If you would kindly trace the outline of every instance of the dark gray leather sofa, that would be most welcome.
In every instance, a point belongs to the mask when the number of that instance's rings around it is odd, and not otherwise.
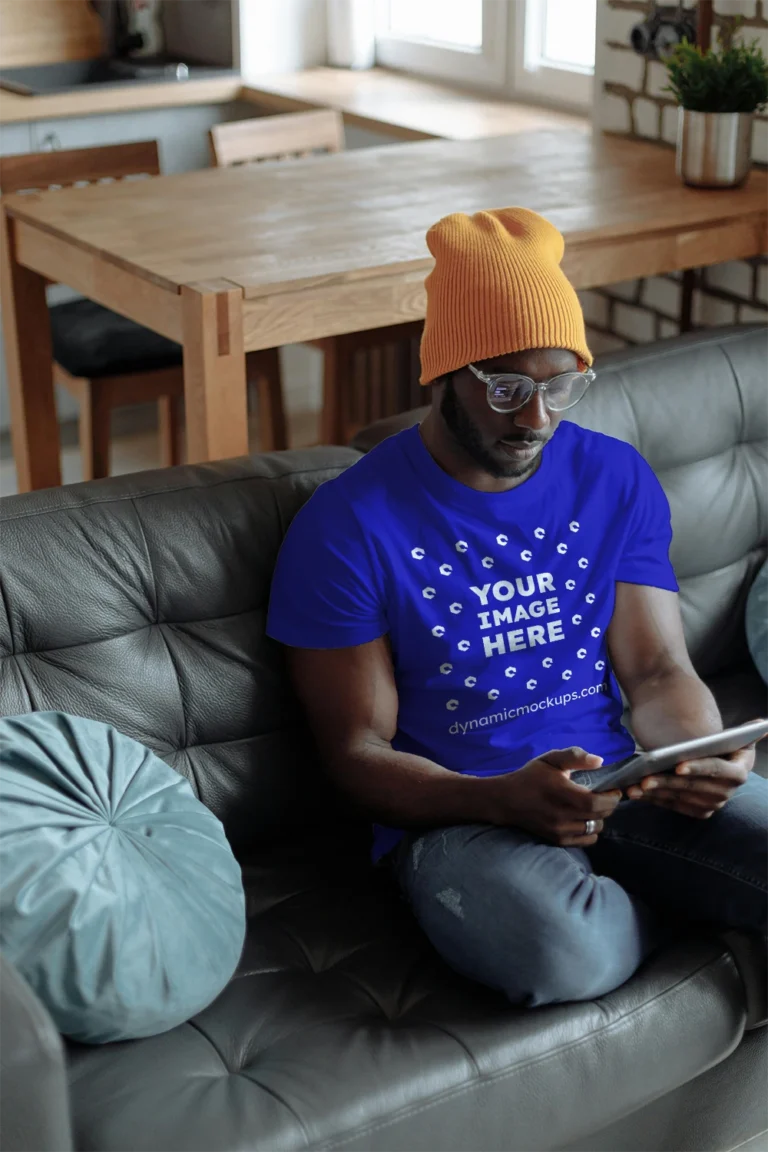
[[[263,633],[272,566],[288,522],[316,485],[354,462],[351,449],[323,448],[117,478],[5,499],[0,514],[0,714],[57,708],[104,720],[144,742],[192,780],[200,798],[219,814],[244,868],[250,931],[237,977],[210,1008],[180,1028],[155,1038],[97,1048],[59,1044],[46,1012],[6,961],[0,970],[3,1087],[1,1144],[5,1152],[204,1150],[208,1152],[288,1152],[294,1150],[559,1150],[571,1152],[759,1148],[766,1128],[766,1028],[744,1029],[764,1016],[764,979],[744,940],[681,927],[679,940],[654,957],[625,986],[599,1001],[524,1011],[448,972],[420,935],[386,873],[367,864],[367,831],[330,792],[285,676],[280,652]],[[656,469],[670,498],[675,533],[673,549],[690,651],[730,722],[766,713],[766,691],[749,659],[742,622],[745,597],[768,540],[766,332],[750,330],[712,332],[604,359],[598,380],[572,418],[635,443]]]

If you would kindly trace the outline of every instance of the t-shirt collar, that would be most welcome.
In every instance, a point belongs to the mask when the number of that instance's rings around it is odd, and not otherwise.
[[[420,483],[441,503],[456,506],[481,515],[494,512],[505,513],[512,507],[519,509],[540,499],[548,492],[553,464],[553,455],[561,447],[556,443],[564,424],[560,424],[547,445],[543,448],[541,462],[535,473],[516,488],[503,492],[484,492],[471,488],[445,472],[430,454],[420,435],[419,426],[415,425],[399,435],[398,440],[409,465],[416,474]]]

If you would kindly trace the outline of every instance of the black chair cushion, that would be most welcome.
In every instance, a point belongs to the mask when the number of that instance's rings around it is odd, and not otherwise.
[[[90,379],[162,369],[182,364],[182,351],[180,345],[94,302],[83,299],[55,305],[50,310],[53,357],[72,376]]]

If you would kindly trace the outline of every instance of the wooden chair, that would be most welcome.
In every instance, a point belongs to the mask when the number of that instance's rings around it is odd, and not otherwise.
[[[109,475],[110,419],[113,408],[157,401],[162,463],[168,465],[178,463],[181,449],[183,382],[181,346],[93,302],[82,299],[51,306],[50,312],[55,381],[76,397],[80,405],[79,435],[84,480]],[[0,192],[8,194],[160,174],[157,142],[147,141],[120,145],[0,157]]]
[[[347,443],[358,430],[380,416],[395,414],[388,410],[385,397],[393,393],[392,383],[379,384],[377,395],[366,404],[358,382],[356,402],[353,394],[356,364],[364,353],[376,355],[379,350],[420,338],[423,323],[415,322],[325,338],[307,342],[323,352],[323,409],[321,421],[321,440],[325,443]],[[217,166],[230,166],[288,160],[318,152],[334,153],[344,150],[344,121],[340,113],[328,109],[299,113],[292,113],[219,124],[211,128],[210,137],[214,161]],[[282,411],[282,389],[280,385],[270,393],[271,403]],[[277,348],[272,351],[277,358]]]
[[[180,463],[183,437],[183,369],[181,345],[93,302],[83,299],[51,306],[50,311],[55,380],[80,401],[80,443],[84,480],[109,475],[111,413],[114,408],[156,401],[162,465]],[[4,194],[33,191],[161,174],[156,140],[120,145],[0,157],[0,191]],[[268,395],[280,386],[276,351],[251,356],[249,366],[251,380],[267,395],[262,414],[262,446],[267,449],[287,447],[283,411],[271,413]]]

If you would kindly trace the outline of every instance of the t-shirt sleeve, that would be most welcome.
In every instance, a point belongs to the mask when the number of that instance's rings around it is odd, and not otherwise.
[[[673,591],[680,591],[669,556],[672,534],[671,518],[668,500],[660,483],[647,461],[634,449],[630,463],[631,485],[629,492],[629,523],[615,578],[619,581],[653,586]]]
[[[361,527],[344,494],[335,492],[332,481],[317,490],[292,521],[280,550],[272,581],[266,631],[270,637],[288,646],[315,649],[351,647],[372,641],[388,631],[377,573],[373,571],[368,545]]]

